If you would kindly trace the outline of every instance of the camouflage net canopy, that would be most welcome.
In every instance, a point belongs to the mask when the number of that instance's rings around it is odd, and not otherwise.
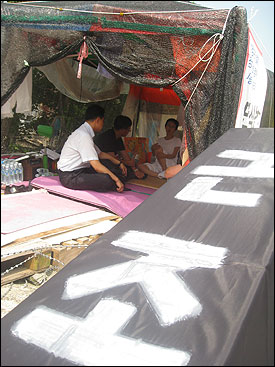
[[[154,87],[172,87],[186,107],[185,114],[186,137],[190,159],[194,158],[230,128],[234,127],[247,48],[248,30],[245,8],[235,7],[230,10],[213,10],[196,6],[188,2],[164,1],[75,1],[40,2],[22,5],[1,2],[1,60],[2,64],[1,105],[3,105],[23,81],[31,67],[39,67],[53,63],[69,55],[78,53],[85,40],[89,53],[93,55],[104,68],[118,80],[139,86]]]

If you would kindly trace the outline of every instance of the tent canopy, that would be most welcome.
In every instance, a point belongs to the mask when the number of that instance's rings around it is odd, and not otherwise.
[[[76,55],[81,51],[80,64],[88,53],[98,60],[99,65],[118,83],[125,82],[139,86],[159,88],[168,87],[173,88],[184,105],[188,101],[185,116],[186,135],[190,159],[194,158],[227,130],[234,126],[238,102],[247,45],[247,31],[246,10],[240,6],[229,10],[211,10],[190,3],[154,1],[135,2],[131,1],[115,2],[94,1],[34,2],[22,4],[1,3],[1,52],[2,62],[1,105],[5,103],[23,81],[31,67],[44,67],[59,61],[70,55]]]

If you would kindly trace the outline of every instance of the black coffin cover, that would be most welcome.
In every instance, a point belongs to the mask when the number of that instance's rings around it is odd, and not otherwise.
[[[224,365],[273,365],[274,298],[273,288],[274,184],[274,129],[243,129],[229,130],[112,229],[106,233],[40,288],[2,319],[2,342],[1,365],[13,366],[128,365],[173,365],[205,366]]]

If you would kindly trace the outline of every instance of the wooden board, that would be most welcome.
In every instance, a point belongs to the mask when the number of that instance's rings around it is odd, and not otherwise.
[[[22,266],[21,268],[17,268],[12,270],[8,273],[3,276],[1,276],[1,286],[12,282],[14,281],[28,277],[36,273],[36,271],[29,269],[26,268]]]
[[[96,235],[94,236],[86,237],[75,240],[67,241],[62,244],[65,247],[53,248],[52,255],[53,258],[52,265],[55,266],[60,269],[67,264],[87,248],[82,245],[90,245],[96,241],[100,236],[101,235]],[[79,244],[83,246],[84,247],[69,247],[72,246],[76,246]]]
[[[157,177],[148,176],[146,179],[132,179],[128,181],[128,183],[137,185],[150,188],[157,189],[159,188],[167,182],[167,180],[165,179],[161,179]]]
[[[47,230],[24,237],[19,238],[1,248],[1,271],[3,275],[1,278],[1,284],[6,284],[16,280],[23,279],[41,271],[45,270],[51,266],[55,266],[58,271],[76,257],[98,238],[119,222],[122,218],[116,215],[103,212],[99,217],[78,223],[73,223],[69,225]],[[18,267],[18,265],[23,261],[34,254],[35,256]],[[7,269],[11,269],[5,274]],[[42,256],[44,254],[49,256]]]
[[[40,238],[46,239],[47,236],[51,236],[74,230],[75,229],[80,228],[94,224],[98,223],[105,220],[118,220],[120,217],[116,215],[107,215],[107,216],[90,220],[85,222],[78,223],[70,225],[52,229],[48,231],[39,232],[29,236],[19,238],[4,246],[1,250],[1,260],[5,253],[10,251],[14,245],[26,243]]]
[[[35,235],[41,236],[43,232],[50,231],[54,229],[72,225],[92,220],[107,217],[111,217],[115,215],[113,213],[109,213],[105,210],[98,209],[90,212],[77,214],[64,218],[59,219],[38,225],[32,226],[31,228],[27,228],[23,230],[21,230],[8,234],[1,234],[1,248],[8,246],[15,241],[22,242],[25,237],[31,238],[29,237]]]

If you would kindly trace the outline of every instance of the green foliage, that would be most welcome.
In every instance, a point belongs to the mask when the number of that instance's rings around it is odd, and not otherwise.
[[[62,134],[67,136],[82,124],[84,120],[85,113],[87,106],[94,103],[83,103],[75,101],[62,94],[56,89],[52,83],[50,83],[43,73],[36,69],[33,70],[33,110],[38,111],[42,103],[44,107],[41,115],[35,119],[34,123],[33,123],[35,130],[39,124],[51,125],[56,116],[60,116],[64,119],[64,124],[62,127]],[[119,96],[121,97],[110,100],[95,102],[105,108],[105,120],[103,131],[113,126],[114,118],[121,113],[126,99],[126,95]]]
[[[23,114],[15,113],[16,105],[13,110],[14,115],[13,118],[4,119],[4,121],[1,121],[1,151],[5,153],[24,152],[30,150],[25,145],[25,147],[18,143],[22,138],[27,139],[32,137],[33,131],[33,126],[30,122],[29,124],[28,121]],[[22,122],[24,118],[26,121]]]
[[[37,129],[38,125],[47,125],[51,126],[57,116],[61,118],[61,131],[58,137],[50,142],[55,144],[49,147],[55,150],[60,150],[69,134],[83,123],[85,114],[88,104],[74,101],[61,93],[55,87],[46,77],[42,72],[35,68],[33,70],[32,112],[32,115],[27,116],[15,113],[14,107],[14,117],[9,120],[9,127],[8,132],[5,137],[5,145],[3,142],[1,133],[1,145],[7,154],[16,151],[24,152],[32,150],[40,150],[39,143],[39,138],[37,134]],[[113,126],[114,118],[121,113],[126,99],[126,94],[112,100],[95,102],[105,108],[105,121],[103,131]],[[34,138],[38,138],[37,142]]]

